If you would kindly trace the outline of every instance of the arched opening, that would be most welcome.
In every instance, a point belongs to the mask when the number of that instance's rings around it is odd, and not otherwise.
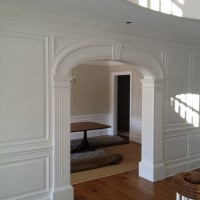
[[[103,176],[108,176],[130,170],[138,169],[138,164],[140,160],[141,144],[137,143],[141,141],[141,91],[142,89],[140,80],[144,78],[139,71],[133,66],[118,62],[108,61],[91,61],[93,62],[82,63],[72,69],[71,73],[74,77],[71,86],[71,122],[94,122],[112,126],[108,129],[91,130],[87,131],[87,138],[91,146],[85,150],[85,156],[88,163],[88,157],[92,157],[94,154],[98,157],[98,153],[109,155],[116,153],[121,154],[123,157],[122,161],[117,165],[112,165],[107,164],[103,167],[99,168],[99,163],[93,162],[90,166],[83,163],[83,151],[79,150],[84,147],[83,143],[84,130],[70,133],[71,139],[71,184],[73,185],[82,182],[99,178]],[[127,75],[130,80],[124,82],[124,78],[120,84],[119,77],[126,77]],[[95,169],[87,171],[87,168],[91,168],[92,167]],[[81,155],[81,159],[80,164],[76,161],[80,159]],[[91,151],[90,147],[93,147],[91,148],[96,151]],[[132,83],[132,73],[134,78]]]
[[[70,115],[71,117],[70,108],[70,101],[71,97],[70,93],[71,89],[70,83],[72,79],[70,72],[73,68],[82,63],[87,61],[98,60],[114,60],[129,64],[133,64],[138,67],[138,70],[143,74],[144,78],[142,81],[142,157],[139,167],[139,175],[151,181],[156,181],[165,178],[165,168],[163,160],[163,132],[162,127],[163,121],[163,75],[161,67],[155,59],[145,52],[131,46],[128,46],[117,43],[101,42],[78,44],[77,48],[71,50],[71,52],[64,49],[56,58],[54,64],[53,78],[54,86],[54,132],[55,136],[54,157],[54,187],[55,189],[54,196],[61,193],[66,193],[66,185],[73,199],[73,190],[70,185]]]

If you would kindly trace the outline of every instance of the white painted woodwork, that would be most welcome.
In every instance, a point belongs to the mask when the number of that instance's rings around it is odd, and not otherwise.
[[[163,156],[163,148],[162,150],[163,142],[162,121],[163,121],[162,117],[162,113],[158,108],[163,106],[163,82],[160,80],[151,80],[142,80],[142,137],[142,156],[141,161],[139,164],[139,175],[152,181],[162,180],[165,176],[165,167],[163,161],[164,161]]]
[[[70,111],[70,99],[71,83],[71,79],[66,76],[53,76],[54,86],[54,114],[55,112],[54,119],[54,195],[54,200],[60,200],[64,198],[67,199],[69,194],[72,199],[73,197],[73,189],[70,185],[70,154],[71,150],[70,143],[70,117],[69,119]]]
[[[199,119],[197,124],[190,123],[177,112],[171,104],[171,98],[184,93],[200,95],[200,81],[199,77],[200,71],[200,45],[197,41],[195,44],[185,38],[184,43],[167,38],[163,40],[150,34],[148,38],[132,34],[125,34],[122,29],[117,32],[105,30],[100,26],[86,25],[79,26],[66,22],[50,21],[44,17],[28,13],[5,11],[1,12],[0,29],[0,133],[0,199],[6,199],[10,200],[23,198],[27,200],[52,200],[73,199],[73,188],[70,182],[70,123],[71,119],[70,104],[70,70],[82,63],[97,60],[111,60],[134,64],[144,77],[142,84],[142,119],[132,119],[132,125],[137,124],[137,130],[142,132],[142,158],[139,168],[139,175],[154,182],[181,171],[195,169],[200,167],[200,153],[199,142],[200,138]],[[199,104],[196,107],[192,104],[192,109],[199,117]],[[108,120],[108,116],[103,116],[102,120]]]

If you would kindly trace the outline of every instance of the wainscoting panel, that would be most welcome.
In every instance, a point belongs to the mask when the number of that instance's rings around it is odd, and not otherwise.
[[[185,159],[189,157],[189,134],[185,133],[186,134],[173,135],[165,137],[165,161],[166,163],[178,161]]]
[[[181,50],[183,51],[169,50],[171,51],[166,51],[165,58],[165,65],[166,81],[165,86],[166,84],[165,95],[165,105],[164,126],[166,130],[169,130],[176,129],[180,127],[186,126],[187,128],[187,122],[183,114],[183,109],[181,105],[182,102],[180,98],[179,100],[179,95],[183,94],[187,94],[189,91],[191,78],[190,77],[190,71],[192,63],[191,64],[190,53],[186,50],[187,51]],[[181,71],[181,73],[178,72]]]
[[[52,157],[49,151],[42,151],[35,152],[16,155],[5,156],[0,158],[0,199],[7,199],[11,200],[18,199],[28,199],[28,197],[32,197],[37,196],[38,199],[42,197],[44,199],[48,198],[51,187],[50,168],[50,162],[52,162]]]
[[[136,142],[141,143],[142,135],[142,119],[138,118],[132,118],[131,123],[131,127],[130,131],[131,129],[130,136],[130,140]]]
[[[10,152],[9,147],[12,146],[23,145],[27,144],[27,148],[30,148],[29,143],[47,142],[50,138],[49,131],[49,94],[48,90],[49,85],[48,68],[48,37],[43,35],[28,34],[12,32],[0,31],[0,44],[1,42],[0,51],[1,69],[0,78],[1,82],[0,87],[1,94],[0,101],[0,147],[4,148],[6,154],[6,147]]]
[[[165,138],[164,136],[165,146],[165,154],[166,174],[167,176],[171,176],[178,172],[191,170],[199,168],[200,166],[199,155],[200,157],[200,149],[199,145],[200,141],[200,129],[198,128],[190,128],[192,129],[172,131],[170,132],[165,132]]]
[[[99,123],[108,124],[108,125],[110,124],[109,115],[110,114],[98,114],[94,115],[86,115],[72,116],[71,118],[71,122],[76,122],[89,121],[93,121]],[[109,135],[110,132],[109,129],[104,129],[100,130],[88,131],[88,137],[97,136],[105,135]],[[82,138],[83,136],[83,132],[75,132],[77,133],[72,133],[71,136],[71,140],[78,139],[78,138]]]
[[[198,128],[197,131],[191,133],[191,156],[192,158],[199,157],[200,155],[200,131]]]

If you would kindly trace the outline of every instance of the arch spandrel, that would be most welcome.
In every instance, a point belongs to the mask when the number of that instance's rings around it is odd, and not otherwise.
[[[123,45],[122,43],[110,42],[89,42],[87,43],[82,43],[75,48],[70,51],[67,49],[63,49],[59,56],[55,60],[53,66],[53,75],[69,75],[70,71],[76,66],[85,62],[97,60],[108,60],[108,61],[112,60],[130,64],[134,64],[143,75],[145,79],[163,79],[163,72],[161,67],[155,58],[150,55],[144,51],[140,49],[133,46]]]

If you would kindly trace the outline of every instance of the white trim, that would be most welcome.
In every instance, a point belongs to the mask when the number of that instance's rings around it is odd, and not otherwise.
[[[95,114],[93,115],[83,115],[71,116],[71,122],[75,122],[88,121],[93,121],[99,123],[107,124],[110,125],[109,114]],[[105,135],[110,135],[110,129],[100,129],[102,130],[98,130],[90,131],[87,133],[88,137],[91,137]],[[83,137],[83,132],[78,132],[71,134],[70,135],[71,140],[73,140],[78,139]]]

